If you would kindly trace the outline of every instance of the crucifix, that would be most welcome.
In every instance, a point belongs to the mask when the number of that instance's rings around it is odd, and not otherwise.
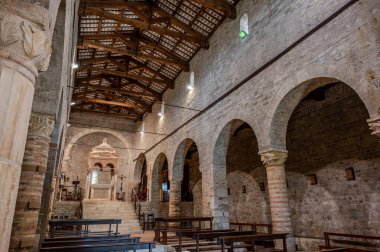
[[[120,176],[121,181],[121,185],[120,190],[122,193],[123,189],[123,179],[127,177],[123,175]]]

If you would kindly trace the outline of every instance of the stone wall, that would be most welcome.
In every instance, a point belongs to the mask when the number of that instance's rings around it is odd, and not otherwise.
[[[229,214],[230,221],[233,222],[258,223],[265,224],[271,223],[267,185],[266,172],[259,157],[257,141],[253,131],[251,128],[245,128],[233,135],[228,146],[227,157],[227,180],[230,193],[228,198]],[[264,183],[265,191],[260,191],[260,183]],[[242,186],[246,186],[246,193],[242,193]]]
[[[309,238],[323,238],[323,232],[331,232],[350,233],[380,236],[380,214],[378,210],[380,206],[380,188],[378,182],[380,178],[380,145],[377,138],[370,135],[365,120],[367,112],[359,97],[349,88],[343,84],[337,84],[325,90],[325,99],[320,101],[312,99],[306,99],[297,106],[289,122],[287,137],[287,144],[289,153],[286,168],[294,231],[296,236]],[[346,180],[345,175],[345,168],[354,168],[355,180]],[[305,249],[317,249],[318,242],[310,241],[303,245]],[[308,174],[317,174],[317,185],[311,185],[308,178]]]

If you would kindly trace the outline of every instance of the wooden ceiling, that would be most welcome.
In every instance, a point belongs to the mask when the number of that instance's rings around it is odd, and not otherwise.
[[[76,71],[72,111],[84,110],[121,116],[136,121],[142,119],[144,113],[151,112],[151,108],[154,102],[162,100],[162,94],[169,88],[174,88],[174,81],[181,71],[189,71],[189,62],[192,58],[201,48],[208,49],[209,38],[225,19],[236,17],[235,6],[239,0],[181,0],[109,1],[81,0],[79,13],[80,17],[77,57],[79,67]]]

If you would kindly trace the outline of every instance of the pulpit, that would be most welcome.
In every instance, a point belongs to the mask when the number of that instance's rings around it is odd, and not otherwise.
[[[85,195],[85,199],[97,199],[112,200],[116,200],[117,182],[118,167],[119,163],[117,151],[107,143],[107,139],[103,139],[103,143],[93,148],[89,155]]]

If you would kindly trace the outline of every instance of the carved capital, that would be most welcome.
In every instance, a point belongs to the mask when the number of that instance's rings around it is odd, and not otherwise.
[[[374,131],[371,134],[376,136],[380,138],[380,116],[379,116],[375,118],[371,118],[367,120],[370,130]]]
[[[42,136],[48,138],[49,138],[53,130],[55,122],[55,120],[53,116],[42,114],[36,113],[32,113],[31,116],[29,126],[28,134]]]
[[[4,58],[7,53],[11,55],[7,57],[28,68],[34,67],[36,69],[29,69],[32,71],[46,71],[48,67],[52,50],[51,49],[52,38],[49,27],[49,17],[48,12],[45,8],[18,0],[12,1],[3,1],[0,7],[0,51],[2,51],[1,56]]]
[[[275,166],[284,165],[285,161],[286,162],[288,154],[288,152],[284,150],[268,150],[270,151],[265,151],[258,154],[261,156],[261,160],[265,166]]]

